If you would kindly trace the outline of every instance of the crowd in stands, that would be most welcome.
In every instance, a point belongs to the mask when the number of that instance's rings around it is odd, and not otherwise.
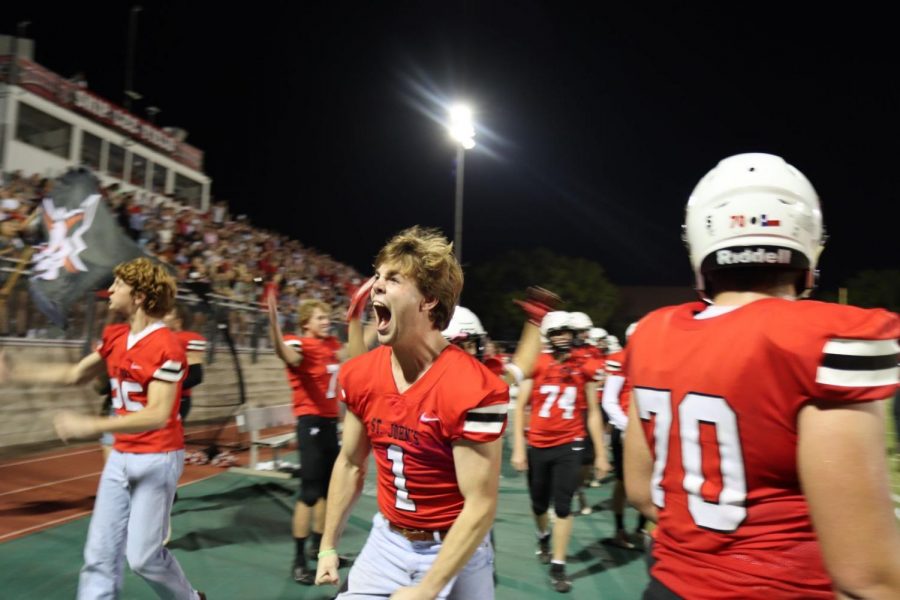
[[[121,226],[146,252],[175,267],[180,284],[192,281],[207,282],[219,301],[256,307],[264,304],[268,294],[277,294],[287,330],[293,330],[298,299],[317,298],[332,306],[336,318],[346,311],[350,294],[361,282],[360,274],[354,269],[281,234],[254,227],[244,215],[231,216],[225,201],[214,202],[206,212],[185,205],[170,196],[152,198],[145,193],[125,190],[115,183],[101,187],[101,194]],[[36,175],[26,176],[18,172],[4,175],[0,184],[0,253],[2,272],[0,286],[9,282],[15,271],[14,266],[25,251],[41,239],[40,226],[34,217],[42,199],[52,189],[52,181]],[[231,330],[246,334],[249,311],[234,311]],[[0,295],[0,335],[10,334],[10,317],[7,313],[6,297]],[[12,320],[17,334],[25,336],[27,316],[16,314]]]

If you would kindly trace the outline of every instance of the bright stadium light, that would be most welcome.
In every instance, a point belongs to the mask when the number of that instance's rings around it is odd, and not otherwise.
[[[474,139],[475,133],[472,110],[468,105],[456,104],[449,109],[449,117],[448,132],[457,145],[454,237],[454,249],[457,260],[462,264],[462,212],[465,150],[473,149],[475,145]]]
[[[452,107],[449,112],[450,119],[448,127],[448,131],[452,139],[467,150],[472,149],[475,145],[474,139],[475,133],[471,108],[466,105],[459,104]]]

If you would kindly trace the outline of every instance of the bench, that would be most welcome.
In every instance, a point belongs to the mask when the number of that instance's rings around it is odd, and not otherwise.
[[[293,408],[291,404],[264,406],[249,406],[243,409],[236,417],[238,430],[250,434],[250,455],[248,467],[234,467],[229,470],[241,473],[288,479],[292,477],[291,473],[280,470],[281,466],[280,451],[296,440],[296,431],[282,433],[261,437],[261,431],[270,428],[296,424],[296,418],[293,414]],[[259,469],[258,455],[260,447],[269,448],[273,453],[273,469]]]

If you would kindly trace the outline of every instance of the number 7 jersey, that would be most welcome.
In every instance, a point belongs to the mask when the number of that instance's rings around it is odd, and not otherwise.
[[[332,336],[324,338],[300,337],[291,334],[283,336],[285,344],[301,353],[302,361],[296,366],[286,366],[286,372],[293,396],[293,416],[314,415],[329,418],[338,418],[338,409],[336,387],[338,370],[340,363],[337,353],[341,348],[340,340]]]
[[[626,375],[634,387],[634,399],[654,461],[651,488],[653,502],[660,509],[653,575],[678,595],[688,598],[833,598],[833,593],[799,481],[797,464],[798,412],[810,401],[845,403],[881,400],[894,394],[897,383],[897,359],[900,319],[888,312],[816,302],[767,298],[710,318],[694,318],[706,305],[695,303],[661,309],[643,318],[629,342]]]

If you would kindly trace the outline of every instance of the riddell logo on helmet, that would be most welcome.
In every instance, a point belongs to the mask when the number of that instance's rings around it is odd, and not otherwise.
[[[768,251],[762,248],[755,250],[746,249],[740,252],[734,252],[730,250],[720,250],[716,252],[716,264],[721,265],[752,264],[791,264],[791,251],[786,249],[780,249],[776,252]]]

